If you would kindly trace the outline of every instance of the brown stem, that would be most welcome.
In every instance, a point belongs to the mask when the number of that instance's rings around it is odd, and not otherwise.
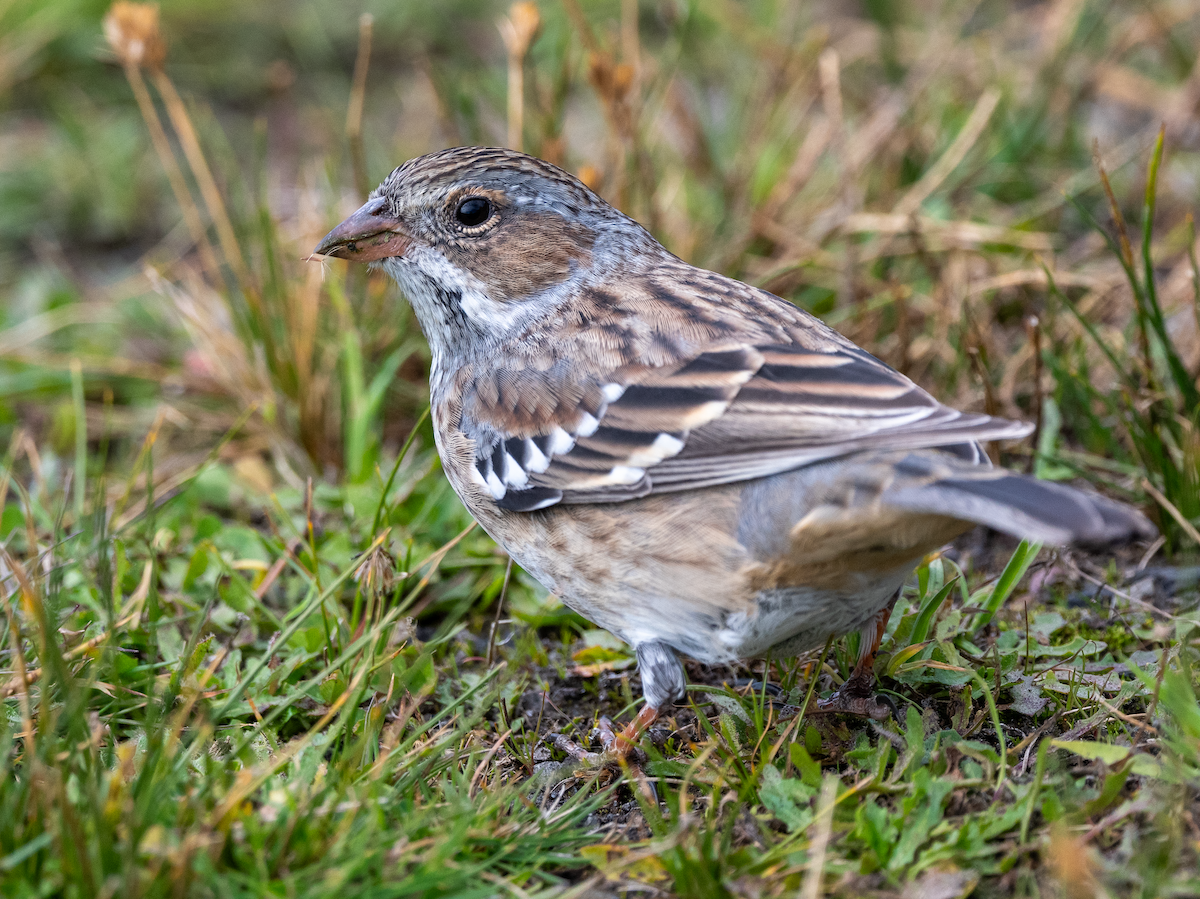
[[[222,197],[205,157],[190,117],[182,100],[163,70],[152,71],[152,76],[192,171],[204,202],[215,227],[222,252],[260,321],[264,319],[261,301],[255,288]]]
[[[123,67],[144,120],[148,128],[153,146],[167,175],[169,183],[179,205],[187,228],[196,246],[205,272],[214,284],[220,283],[220,268],[198,209],[191,195],[138,66],[128,63]]]
[[[1027,472],[1032,472],[1037,462],[1040,439],[1043,423],[1043,393],[1042,384],[1043,366],[1041,345],[1040,322],[1037,316],[1031,315],[1025,321],[1026,330],[1032,344],[1034,370],[1033,381],[1033,400],[1035,419],[1035,427],[1030,439],[1033,450],[1027,462]]]
[[[366,169],[365,152],[362,130],[362,121],[368,70],[372,48],[373,28],[373,15],[364,12],[359,19],[359,41],[345,129],[349,145],[355,185],[359,197],[365,197],[369,192],[370,186]]]

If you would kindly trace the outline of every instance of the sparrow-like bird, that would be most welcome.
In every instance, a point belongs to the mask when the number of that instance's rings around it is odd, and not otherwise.
[[[383,266],[409,299],[432,350],[431,403],[438,450],[451,485],[480,524],[517,562],[580,614],[622,638],[636,650],[646,705],[615,747],[622,752],[663,707],[684,697],[685,677],[677,653],[711,664],[763,656],[788,657],[850,631],[863,634],[856,672],[826,707],[879,716],[887,714],[871,697],[874,656],[899,589],[924,556],[979,523],[1015,536],[1053,544],[1103,544],[1154,533],[1141,513],[1102,496],[992,468],[978,441],[1018,438],[1030,432],[1026,424],[947,408],[905,377],[804,311],[762,289],[686,264],[570,174],[544,161],[505,149],[463,147],[416,158],[393,170],[362,207],[325,237],[314,252]]]

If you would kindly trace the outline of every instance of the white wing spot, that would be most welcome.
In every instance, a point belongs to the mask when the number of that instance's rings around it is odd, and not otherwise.
[[[505,482],[509,485],[519,489],[525,487],[528,482],[528,475],[524,469],[518,464],[511,454],[506,454]]]
[[[486,485],[493,498],[498,500],[504,497],[507,491],[506,487],[500,480],[493,470],[488,470]]]
[[[631,455],[628,460],[630,465],[645,467],[653,465],[677,454],[684,448],[684,442],[670,434],[663,433],[658,435],[650,446]]]
[[[613,467],[605,481],[612,484],[628,485],[637,483],[644,477],[645,473],[644,469],[630,466],[619,465]]]
[[[540,450],[535,442],[526,438],[526,443],[528,452],[527,459],[528,471],[532,473],[542,473],[549,467],[550,459]]]
[[[681,429],[690,430],[711,421],[721,415],[729,405],[728,401],[715,400],[695,406],[680,423]]]
[[[595,433],[599,426],[599,419],[592,415],[586,412],[581,412],[581,419],[575,430],[578,437],[588,437]]]
[[[562,455],[568,452],[573,448],[575,441],[566,431],[559,427],[555,427],[550,436],[551,439],[549,448],[551,456]]]
[[[626,388],[622,385],[615,383],[611,383],[601,387],[601,392],[606,402],[611,403],[616,402],[624,393]]]

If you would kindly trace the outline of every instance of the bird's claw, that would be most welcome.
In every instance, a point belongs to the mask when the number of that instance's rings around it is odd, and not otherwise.
[[[873,677],[853,675],[829,698],[817,701],[817,712],[827,714],[840,713],[863,717],[878,721],[883,721],[890,717],[900,720],[899,711],[892,699],[884,694],[875,693],[873,689]]]
[[[599,739],[602,748],[600,752],[589,751],[577,742],[562,734],[548,734],[546,740],[574,761],[578,775],[587,771],[598,773],[619,769],[631,774],[647,801],[658,804],[658,794],[653,782],[645,776],[643,766],[646,760],[645,754],[636,744],[637,739],[658,713],[653,710],[641,714],[627,727],[619,732],[614,729],[612,721],[605,716],[599,719],[592,735]]]
[[[570,758],[584,765],[598,768],[603,766],[600,754],[591,752],[575,741],[563,734],[553,733],[547,735],[546,739],[552,746],[565,754]]]
[[[562,734],[550,734],[547,738],[553,746],[583,765],[594,768],[617,767],[630,764],[635,766],[644,760],[644,754],[631,739],[634,735],[626,731],[616,732],[610,719],[606,717],[600,717],[591,735],[598,738],[603,749],[599,752],[589,751],[577,742]]]
[[[892,716],[899,720],[898,710],[890,698],[885,696],[859,696],[847,695],[839,691],[827,699],[818,701],[816,712],[829,714],[840,713],[863,717],[882,722]]]

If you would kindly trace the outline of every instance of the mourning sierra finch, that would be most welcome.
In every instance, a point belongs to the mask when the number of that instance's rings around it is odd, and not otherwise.
[[[437,446],[450,483],[479,523],[517,562],[580,614],[624,639],[636,650],[646,704],[629,737],[685,691],[679,652],[706,663],[793,655],[838,635],[860,630],[863,647],[855,674],[828,707],[874,714],[871,663],[897,592],[923,556],[979,523],[1022,538],[1057,544],[1102,544],[1153,533],[1149,522],[1135,510],[1098,495],[992,468],[978,442],[1022,437],[1028,425],[945,407],[909,380],[807,313],[768,292],[687,264],[665,250],[647,231],[558,167],[514,151],[466,146],[416,158],[393,171],[360,209],[323,239],[316,253],[378,264],[399,282],[432,348],[431,401]]]

